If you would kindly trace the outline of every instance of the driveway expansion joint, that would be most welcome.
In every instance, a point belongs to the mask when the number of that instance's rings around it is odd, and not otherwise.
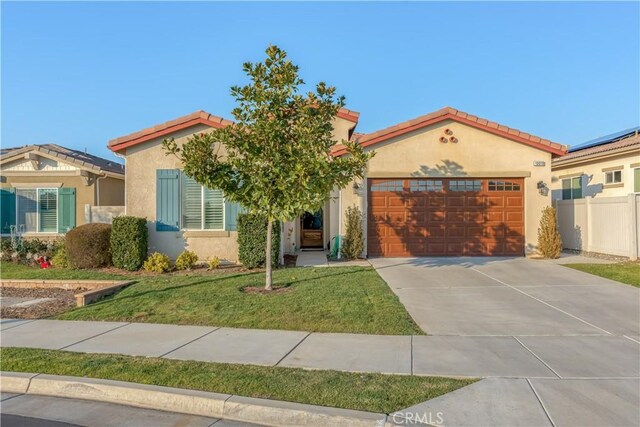
[[[547,409],[541,399],[530,380],[526,379],[527,382],[532,391],[540,405],[541,405],[542,409],[547,417],[552,426],[555,427],[556,425],[553,420]]]
[[[538,360],[542,363],[554,374],[560,379],[562,379],[562,376],[561,376],[548,364],[535,353],[530,349],[515,336],[512,337],[526,350]]]

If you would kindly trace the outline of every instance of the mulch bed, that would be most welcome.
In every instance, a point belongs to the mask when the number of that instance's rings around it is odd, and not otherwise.
[[[88,290],[81,287],[73,290],[67,290],[56,288],[42,289],[1,287],[1,295],[4,297],[27,297],[35,299],[42,298],[54,298],[54,300],[40,303],[23,307],[2,307],[0,310],[0,317],[5,318],[34,319],[49,317],[62,313],[76,306],[75,294]]]
[[[294,267],[296,266],[297,256],[298,255],[292,254],[285,254],[284,257],[284,266],[287,267]]]

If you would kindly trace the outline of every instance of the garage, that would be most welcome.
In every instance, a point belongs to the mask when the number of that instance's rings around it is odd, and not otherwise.
[[[368,234],[368,255],[386,257],[427,256],[524,256],[524,178],[450,178],[380,178],[368,180]]]

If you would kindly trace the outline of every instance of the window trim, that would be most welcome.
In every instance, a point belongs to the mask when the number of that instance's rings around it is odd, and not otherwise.
[[[44,235],[59,234],[59,187],[15,187],[15,226],[19,227],[18,221],[19,203],[18,191],[23,190],[36,190],[36,216],[37,222],[35,231],[30,231],[26,230],[26,224],[21,224],[25,226],[25,230],[21,233],[26,234],[39,234]],[[55,231],[40,231],[40,195],[39,197],[40,190],[55,190],[56,200],[56,206],[55,213],[56,217],[55,226]]]
[[[616,169],[604,171],[604,184],[606,187],[610,186],[614,186],[622,184],[624,184],[624,176],[623,169],[621,168],[617,168],[619,169]],[[616,171],[620,173],[620,179],[619,181],[615,181],[615,175]],[[609,174],[612,178],[612,182],[607,182],[607,177]]]
[[[182,211],[184,199],[183,198],[183,181],[185,178],[185,174],[180,174],[179,182],[180,224],[180,230],[187,232],[205,232],[226,231],[226,206],[227,200],[223,192],[222,197],[222,228],[204,228],[205,216],[205,206],[204,199],[205,189],[204,185],[198,184],[200,187],[200,198],[201,228],[187,228],[183,226],[183,218]]]

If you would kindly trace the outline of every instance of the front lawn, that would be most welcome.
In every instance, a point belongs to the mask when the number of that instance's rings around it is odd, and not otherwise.
[[[626,263],[608,264],[566,264],[565,266],[616,281],[638,287],[640,287],[640,263],[636,262],[624,262]]]
[[[449,378],[357,373],[289,368],[185,361],[103,354],[99,355],[52,350],[17,348],[2,348],[0,352],[2,371],[26,372],[85,377],[123,381],[214,392],[368,411],[390,413],[452,391],[477,381],[473,379],[455,379]]]
[[[285,289],[271,294],[247,293],[242,290],[245,286],[263,287],[264,274],[259,272],[177,275],[139,276],[139,281],[113,296],[89,305],[59,315],[57,319],[146,322],[173,324],[222,326],[244,328],[297,330],[303,331],[401,335],[423,334],[406,311],[404,307],[373,268],[353,267],[333,267],[329,268],[295,268],[274,270],[274,287]]]
[[[4,279],[21,279],[66,280],[112,280],[131,279],[125,274],[113,274],[95,270],[79,270],[51,268],[44,269],[11,262],[0,262],[0,276]]]

